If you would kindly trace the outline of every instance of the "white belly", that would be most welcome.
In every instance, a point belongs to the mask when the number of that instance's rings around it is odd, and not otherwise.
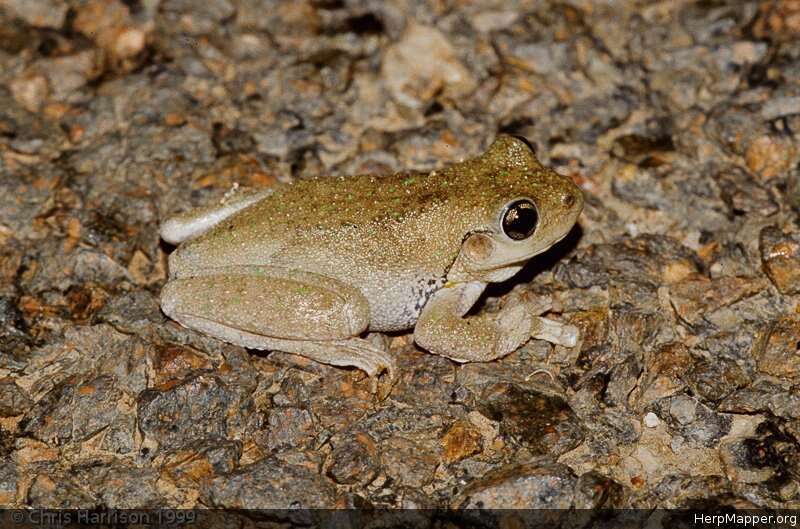
[[[413,278],[409,277],[398,281],[396,277],[391,281],[378,281],[361,290],[369,301],[371,314],[369,330],[382,332],[402,330],[413,328],[423,308],[434,292],[443,286],[446,278],[427,278],[419,277]]]

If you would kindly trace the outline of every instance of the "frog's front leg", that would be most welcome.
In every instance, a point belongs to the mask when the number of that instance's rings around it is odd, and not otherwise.
[[[339,366],[352,366],[363,370],[374,380],[384,369],[393,380],[397,365],[386,351],[359,337],[368,328],[370,312],[367,300],[357,289],[339,281],[317,274],[270,266],[226,266],[207,269],[198,275],[171,279],[164,287],[161,296],[161,307],[165,314],[183,325],[237,345],[262,350],[277,350],[298,354],[319,362]]]
[[[577,338],[577,329],[532,314],[531,309],[524,304],[507,305],[496,314],[481,314],[464,317],[480,296],[485,287],[483,283],[473,282],[440,289],[425,306],[418,320],[414,333],[415,341],[422,347],[432,352],[459,362],[490,361],[510,354],[532,337],[566,345],[574,345]]]
[[[432,352],[459,362],[490,361],[513,352],[530,338],[533,321],[525,307],[520,305],[502,309],[498,314],[481,314],[464,317],[480,296],[485,287],[485,283],[471,282],[443,288],[436,292],[424,307],[415,327],[414,338],[418,345]]]

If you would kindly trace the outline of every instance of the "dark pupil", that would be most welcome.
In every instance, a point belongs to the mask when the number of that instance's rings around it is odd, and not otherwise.
[[[521,240],[527,238],[535,231],[538,221],[538,215],[535,206],[530,202],[526,200],[520,200],[510,205],[507,210],[503,218],[503,229],[506,235],[512,239],[517,240]]]

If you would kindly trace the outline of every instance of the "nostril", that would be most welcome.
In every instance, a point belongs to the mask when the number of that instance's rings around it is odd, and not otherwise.
[[[562,201],[563,205],[569,208],[570,208],[575,205],[576,199],[576,198],[574,194],[568,193],[562,196]]]

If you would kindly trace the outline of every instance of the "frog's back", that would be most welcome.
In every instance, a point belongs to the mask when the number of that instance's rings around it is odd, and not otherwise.
[[[403,274],[419,274],[428,278],[443,275],[455,257],[464,230],[447,211],[454,203],[446,194],[447,187],[437,174],[399,174],[383,176],[316,177],[278,185],[264,198],[224,220],[199,237],[181,246],[170,259],[183,274],[216,266],[270,264],[320,273],[345,280],[366,272],[376,275],[383,273],[396,277]]]
[[[273,231],[281,233],[288,229],[303,232],[312,229],[319,231],[336,232],[344,228],[372,226],[390,221],[397,222],[419,214],[438,204],[448,202],[448,179],[436,173],[397,173],[385,176],[365,175],[309,178],[278,186],[272,194],[236,218],[237,228],[245,223],[252,226],[258,225],[262,233]]]

